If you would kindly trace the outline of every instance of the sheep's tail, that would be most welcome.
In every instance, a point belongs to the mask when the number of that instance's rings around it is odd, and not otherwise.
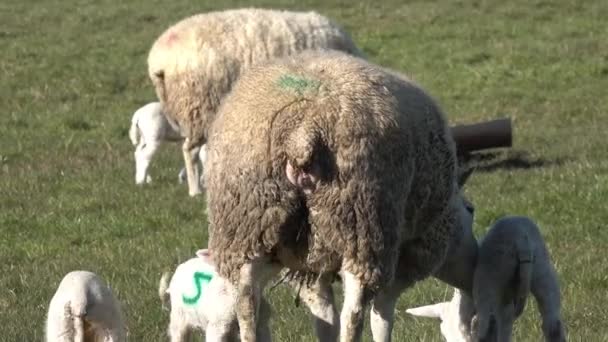
[[[140,137],[140,131],[138,126],[139,116],[140,115],[135,115],[132,119],[132,123],[129,132],[129,137],[133,145],[135,146],[139,143]]]
[[[170,309],[170,295],[168,290],[169,288],[169,282],[171,274],[170,272],[165,272],[160,279],[158,293],[161,300],[161,302],[164,308]]]
[[[525,307],[527,298],[528,298],[530,291],[532,279],[533,265],[534,261],[531,243],[527,234],[524,239],[523,244],[518,252],[518,281],[515,296],[515,313],[516,317],[522,314]]]

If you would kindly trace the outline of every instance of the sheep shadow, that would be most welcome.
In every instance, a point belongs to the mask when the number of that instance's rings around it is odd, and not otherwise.
[[[521,150],[510,150],[506,151],[496,151],[471,153],[460,157],[460,162],[471,167],[475,167],[475,172],[492,172],[498,170],[524,170],[563,165],[567,160],[567,158],[557,158],[553,159],[537,158],[531,157],[527,151]]]

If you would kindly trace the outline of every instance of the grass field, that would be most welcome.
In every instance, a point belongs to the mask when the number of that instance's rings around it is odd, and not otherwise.
[[[156,293],[160,272],[188,258],[208,241],[203,198],[189,199],[185,186],[177,185],[177,173],[183,162],[177,145],[167,145],[152,165],[154,183],[142,189],[134,185],[133,147],[126,135],[133,110],[156,98],[147,76],[146,55],[154,39],[170,24],[195,12],[250,5],[233,1],[143,1],[6,0],[0,3],[0,278],[0,341],[42,341],[47,304],[64,274],[75,269],[87,269],[98,273],[112,285],[125,308],[131,341],[165,341],[168,314],[162,310]],[[607,253],[608,150],[606,146],[608,126],[608,1],[543,0],[487,1],[297,1],[263,0],[254,5],[298,9],[314,9],[337,20],[349,30],[360,47],[375,62],[409,73],[441,102],[453,124],[511,116],[514,124],[514,148],[484,167],[471,179],[466,194],[477,204],[475,230],[480,235],[492,221],[503,214],[522,214],[534,217],[542,228],[561,279],[565,321],[571,341],[608,341],[608,270]],[[431,278],[401,296],[394,335],[396,341],[440,341],[438,325],[428,320],[414,319],[405,314],[405,308],[449,298],[451,290]],[[313,338],[305,309],[294,307],[291,293],[279,288],[270,295],[277,313],[272,325],[276,341],[307,341]],[[538,341],[542,338],[535,305],[529,305],[515,328],[515,341]]]

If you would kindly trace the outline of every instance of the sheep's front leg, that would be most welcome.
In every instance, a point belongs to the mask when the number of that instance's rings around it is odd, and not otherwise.
[[[200,186],[199,179],[199,175],[197,162],[198,160],[199,146],[193,146],[189,138],[186,138],[182,147],[187,177],[189,192],[189,196],[196,196],[202,193]]]
[[[241,342],[256,342],[256,323],[257,319],[255,291],[254,267],[252,263],[246,263],[241,267],[239,280],[237,289],[238,293],[237,304],[237,317],[240,331]]]
[[[349,342],[360,341],[364,323],[365,310],[367,302],[364,288],[360,280],[353,274],[347,271],[346,270],[343,274],[344,299],[340,319],[340,342]]]

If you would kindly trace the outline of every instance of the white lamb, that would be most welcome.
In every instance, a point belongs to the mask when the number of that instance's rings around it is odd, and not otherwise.
[[[163,141],[172,142],[182,142],[183,138],[177,126],[170,123],[163,111],[162,106],[160,102],[151,102],[136,110],[133,115],[129,132],[129,137],[136,149],[134,153],[135,157],[136,170],[135,179],[136,184],[142,184],[152,182],[148,172],[149,165],[155,153]],[[199,153],[199,159],[203,165],[206,155],[206,147],[203,145]],[[178,181],[182,184],[186,178],[186,172],[184,167],[179,172]]]
[[[207,249],[198,250],[196,256],[179,265],[169,282],[169,273],[164,273],[160,281],[159,294],[164,305],[170,304],[171,312],[168,332],[172,342],[188,341],[193,330],[197,329],[205,331],[205,341],[228,341],[238,339],[239,333],[235,308],[236,302],[236,290],[231,283],[217,274],[210,254]],[[257,337],[262,341],[270,341],[271,337],[268,328],[268,321],[270,313],[270,308],[266,303],[262,303],[260,315],[259,328],[260,335]]]
[[[513,321],[523,313],[529,292],[535,297],[543,321],[542,325],[545,341],[566,341],[561,315],[560,291],[557,276],[546,247],[539,230],[535,223],[527,217],[509,216],[497,220],[480,244],[478,260],[475,272],[473,288],[473,303],[468,296],[463,296],[456,290],[452,301],[406,310],[416,316],[435,317],[442,319],[442,333],[447,341],[511,341]],[[470,325],[470,333],[462,328]]]
[[[74,271],[69,273],[64,277],[50,303],[46,325],[46,342],[53,342],[121,342],[126,340],[126,328],[123,322],[122,313],[119,303],[113,295],[111,290],[100,277],[89,271]]]

